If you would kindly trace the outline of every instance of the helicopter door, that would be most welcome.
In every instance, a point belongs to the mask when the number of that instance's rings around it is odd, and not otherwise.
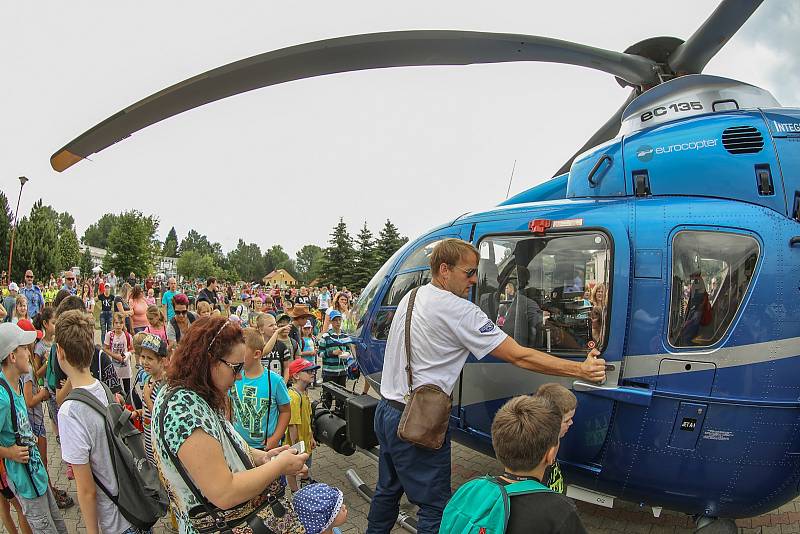
[[[615,247],[628,247],[624,234],[613,240],[607,230],[572,228],[567,231],[549,231],[545,234],[533,234],[527,230],[528,221],[513,220],[476,225],[474,245],[480,250],[478,281],[472,298],[495,323],[520,344],[563,358],[578,362],[583,361],[592,347],[597,347],[614,369],[608,372],[607,385],[616,385],[622,348],[622,339],[609,339],[612,300],[610,295]],[[479,361],[471,355],[462,373],[460,404],[462,428],[477,435],[489,435],[494,412],[511,396],[535,393],[543,383],[557,382],[573,390],[575,378],[557,377],[528,372],[490,356]],[[592,464],[598,456],[606,435],[613,407],[613,399],[591,394],[578,394],[580,408],[575,416],[573,429],[562,442],[560,457],[577,464]],[[626,298],[624,294],[620,298],[621,321],[625,321]],[[626,262],[628,254],[625,250],[621,261]]]

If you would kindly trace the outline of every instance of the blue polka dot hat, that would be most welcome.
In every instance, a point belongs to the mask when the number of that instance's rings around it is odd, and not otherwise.
[[[323,483],[316,483],[304,487],[294,494],[293,505],[300,521],[308,534],[319,534],[329,528],[339,513],[343,503],[343,491]]]

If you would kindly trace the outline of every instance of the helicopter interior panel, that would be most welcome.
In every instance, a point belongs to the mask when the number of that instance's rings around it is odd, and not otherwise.
[[[607,237],[599,231],[546,236],[490,236],[480,243],[479,279],[477,289],[477,302],[484,312],[521,345],[552,353],[566,355],[583,355],[595,346],[603,348],[608,314],[607,290],[611,249]]]

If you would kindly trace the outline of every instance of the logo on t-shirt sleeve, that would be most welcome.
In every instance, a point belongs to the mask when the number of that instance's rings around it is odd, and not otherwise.
[[[494,330],[495,326],[494,321],[493,323],[490,319],[482,326],[479,328],[480,333],[488,333]]]

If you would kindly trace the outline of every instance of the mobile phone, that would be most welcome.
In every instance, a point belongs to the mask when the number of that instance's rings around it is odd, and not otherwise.
[[[298,454],[301,454],[305,453],[305,445],[304,441],[300,441],[290,447],[291,448],[296,450]]]

